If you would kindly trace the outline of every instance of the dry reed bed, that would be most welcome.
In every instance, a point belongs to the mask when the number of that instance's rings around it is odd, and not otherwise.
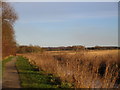
[[[24,57],[29,58],[29,62],[36,65],[37,66],[41,69],[45,71],[47,71],[54,74],[59,76],[62,80],[70,82],[75,84],[75,87],[80,88],[115,88],[120,86],[120,64],[118,64],[118,59],[119,61],[118,55],[118,51],[116,50],[111,50],[107,51],[91,51],[93,52],[85,51],[77,52],[73,54],[63,53],[57,55],[57,54],[54,55],[49,53],[39,54],[40,53],[23,54]]]

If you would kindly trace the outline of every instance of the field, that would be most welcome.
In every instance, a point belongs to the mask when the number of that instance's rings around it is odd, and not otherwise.
[[[37,66],[41,70],[43,70],[53,74],[59,77],[60,77],[61,80],[72,83],[77,88],[113,88],[117,87],[116,88],[120,87],[120,68],[119,57],[120,57],[118,54],[119,50],[90,50],[88,51],[85,50],[81,51],[76,51],[78,52],[72,51],[48,51],[41,53],[36,53],[20,54],[23,56],[27,58],[28,58],[30,63]]]

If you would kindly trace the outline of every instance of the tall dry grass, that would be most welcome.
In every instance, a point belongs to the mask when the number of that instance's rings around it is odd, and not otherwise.
[[[23,56],[29,58],[29,62],[36,65],[37,66],[41,69],[49,72],[59,76],[62,80],[69,82],[74,83],[75,87],[78,88],[116,88],[120,87],[120,64],[118,60],[119,60],[118,50],[106,50],[102,51],[85,51],[68,53],[58,53],[57,55],[57,52],[55,53],[54,54],[49,52],[50,53],[38,54],[40,53],[23,54]]]

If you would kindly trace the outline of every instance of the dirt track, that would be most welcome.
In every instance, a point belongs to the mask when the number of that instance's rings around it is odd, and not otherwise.
[[[20,83],[19,76],[15,65],[16,59],[17,58],[13,58],[13,60],[9,61],[11,62],[6,63],[5,68],[5,70],[3,74],[2,87],[3,88],[21,88]]]

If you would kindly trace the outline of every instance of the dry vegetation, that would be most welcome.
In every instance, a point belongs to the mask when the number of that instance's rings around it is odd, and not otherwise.
[[[29,58],[29,62],[36,65],[41,69],[49,72],[59,76],[62,80],[74,83],[75,87],[80,88],[115,88],[120,86],[120,65],[118,62],[118,50],[99,50],[97,51],[90,51],[72,52],[46,52],[42,54],[37,53],[23,54],[23,56]]]

